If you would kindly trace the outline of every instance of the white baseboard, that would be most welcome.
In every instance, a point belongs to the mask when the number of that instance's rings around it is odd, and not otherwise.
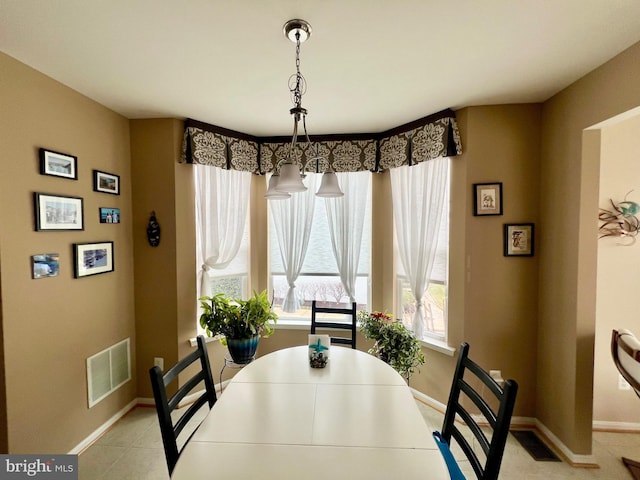
[[[415,398],[425,404],[444,414],[446,410],[446,405],[419,391],[415,389],[410,387],[410,389],[414,397]]]
[[[593,467],[597,466],[597,461],[594,455],[588,455],[576,454],[570,450],[567,446],[540,421],[536,419],[536,427],[549,441],[556,449],[562,453],[571,464],[573,467]]]
[[[129,403],[114,415],[106,422],[93,432],[81,442],[72,449],[68,454],[78,454],[80,453],[90,446],[112,426],[137,405],[148,406],[155,406],[155,400],[152,398],[137,397]],[[180,402],[179,407],[189,404],[196,400],[202,391],[198,392],[195,392],[187,396]],[[229,380],[225,380],[220,384],[215,384],[216,390],[219,394],[229,382]]]
[[[599,430],[613,432],[621,432],[628,433],[632,432],[636,433],[640,432],[640,423],[625,422],[621,422],[599,421],[594,420],[592,426],[593,430]]]
[[[70,454],[78,454],[87,448],[109,429],[113,425],[127,413],[137,405],[139,399],[136,398],[124,407],[114,415],[106,422],[93,432],[81,442],[68,452]]]
[[[520,427],[533,427],[539,430],[554,447],[565,456],[572,466],[577,467],[593,467],[597,465],[596,458],[592,455],[580,455],[573,452],[541,422],[537,419],[532,417],[517,417],[513,416],[511,421],[512,425],[516,425]],[[413,397],[438,411],[445,413],[446,409],[446,405],[412,388]]]

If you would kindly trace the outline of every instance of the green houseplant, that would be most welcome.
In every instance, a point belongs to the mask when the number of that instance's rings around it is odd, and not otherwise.
[[[409,329],[404,326],[400,321],[394,321],[389,314],[374,312],[358,311],[358,318],[363,335],[367,338],[374,340],[376,344],[368,351],[390,365],[409,381],[410,376],[418,366],[424,364],[425,360],[420,343]]]
[[[231,298],[222,293],[211,296],[204,296],[199,299],[203,312],[200,317],[200,324],[208,336],[222,335],[220,340],[222,344],[227,346],[235,363],[248,363],[255,354],[260,337],[269,337],[274,331],[274,325],[278,317],[273,311],[265,289],[260,293],[254,292],[252,297],[247,300]]]

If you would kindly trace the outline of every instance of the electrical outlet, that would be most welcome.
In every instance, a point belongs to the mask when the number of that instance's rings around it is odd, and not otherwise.
[[[154,366],[158,366],[160,369],[164,371],[164,359],[161,357],[154,357]]]
[[[502,377],[501,370],[491,370],[490,369],[489,374],[500,386],[504,386],[504,380]]]
[[[631,385],[619,374],[618,383],[618,389],[621,390],[629,390],[631,389]]]

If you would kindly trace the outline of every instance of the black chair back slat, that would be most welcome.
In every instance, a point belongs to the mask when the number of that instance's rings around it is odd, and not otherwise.
[[[357,322],[356,307],[356,302],[352,303],[350,308],[340,308],[324,307],[318,306],[316,300],[312,301],[311,334],[315,334],[317,329],[330,330],[350,330],[350,337],[330,335],[331,344],[350,345],[354,350],[356,347],[356,326]],[[346,315],[351,317],[349,322],[342,322],[318,320],[316,314],[319,313],[325,313],[337,315]]]
[[[201,408],[207,405],[209,409],[214,406],[217,398],[204,338],[201,334],[197,339],[197,350],[182,359],[165,373],[156,365],[149,370],[150,377],[169,473],[171,475],[182,450],[178,448],[177,438],[187,424]],[[178,388],[175,394],[169,397],[166,387],[178,378],[179,373],[194,364],[199,364],[200,369]],[[180,402],[197,387],[204,382],[204,392],[174,421],[172,414],[178,407]],[[189,441],[194,430],[182,447]]]
[[[508,435],[518,388],[518,383],[510,379],[505,381],[503,388],[484,369],[468,358],[469,348],[468,343],[463,343],[460,349],[441,433],[444,440],[450,444],[452,438],[457,442],[472,466],[478,480],[497,480]],[[484,464],[479,458],[455,422],[457,418],[471,431],[485,454]],[[481,412],[492,432],[488,438],[478,422],[463,405],[461,401],[467,399]],[[498,408],[496,413],[485,396],[491,396],[498,401]],[[480,383],[480,389],[473,387]],[[465,394],[461,400],[461,393]]]
[[[171,398],[169,401],[169,408],[172,410],[178,407],[180,403],[198,384],[204,380],[204,371],[200,371],[196,374],[188,379],[186,383],[179,387],[175,394]]]
[[[452,438],[454,438],[465,455],[469,460],[470,464],[477,476],[482,475],[483,467],[480,461],[467,439],[463,434],[458,428],[454,427],[452,431]]]
[[[495,428],[497,417],[496,413],[495,413],[481,395],[468,384],[462,380],[461,384],[461,388],[462,392],[466,394],[469,399],[473,401],[473,402],[480,411],[484,417],[488,422],[492,428]]]
[[[479,425],[476,422],[468,411],[459,404],[456,412],[470,431],[474,436],[479,443],[482,448],[484,453],[487,454],[490,446],[489,441]]]

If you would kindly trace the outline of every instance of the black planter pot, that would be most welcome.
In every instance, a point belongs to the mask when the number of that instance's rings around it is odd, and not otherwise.
[[[227,338],[227,346],[230,354],[234,362],[238,364],[245,364],[251,362],[255,355],[260,337],[259,335],[254,335],[253,337],[241,339],[237,339]]]

